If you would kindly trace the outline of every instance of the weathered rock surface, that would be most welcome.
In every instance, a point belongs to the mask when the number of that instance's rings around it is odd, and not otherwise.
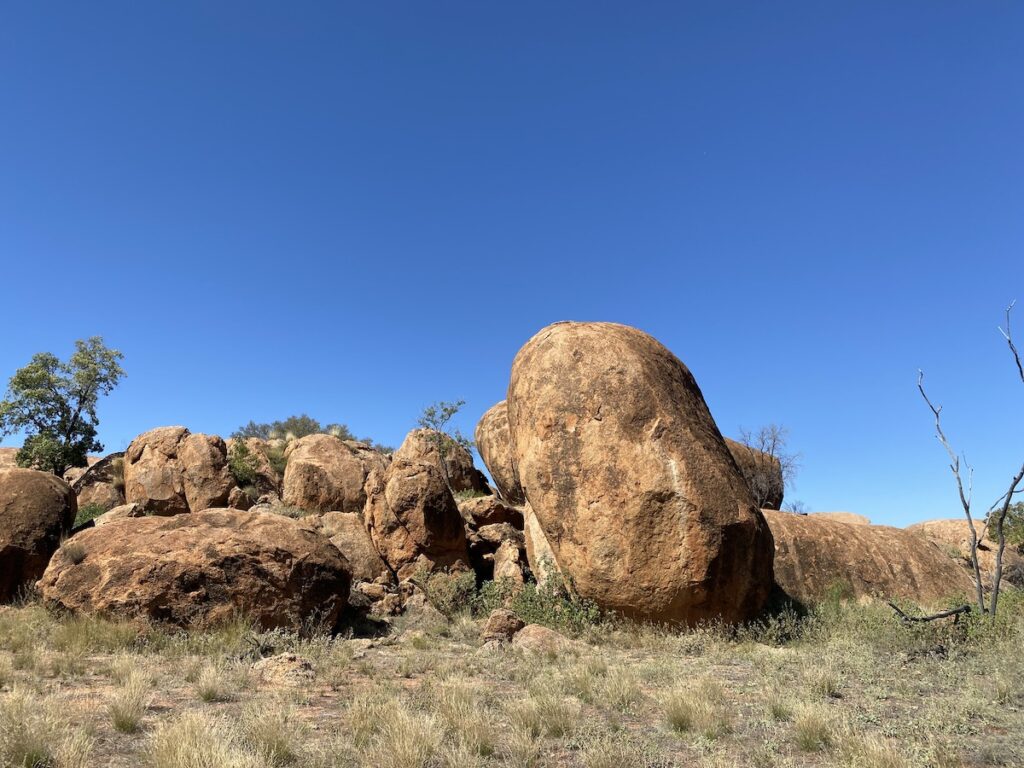
[[[522,348],[514,360],[508,394],[508,413],[514,464],[533,511],[563,573],[570,577],[577,592],[600,606],[639,620],[690,623],[713,619],[735,622],[755,616],[771,592],[772,538],[689,370],[658,341],[636,329],[609,323],[559,323],[543,329]]]
[[[146,513],[144,509],[139,504],[133,503],[115,507],[100,515],[93,520],[94,526],[102,526],[119,519],[145,517]]]
[[[410,460],[397,456],[386,469],[376,468],[371,472],[366,485],[367,500],[364,512],[364,522],[376,549],[400,580],[408,578],[421,567],[431,570],[442,568],[464,570],[469,567],[465,526],[453,497],[438,468],[433,464]]]
[[[477,529],[469,527],[467,535],[470,559],[474,570],[481,581],[505,579],[509,579],[516,583],[523,583],[527,562],[524,534],[508,523],[499,523],[482,526]]]
[[[36,580],[43,574],[50,559],[60,544],[61,536],[69,531],[77,514],[77,503],[73,492],[66,482],[51,474],[29,469],[0,469],[0,602],[14,598],[23,586]]]
[[[560,585],[564,582],[564,577],[559,567],[554,553],[540,525],[528,502],[523,508],[524,518],[524,546],[529,567],[537,583],[542,586],[550,585],[553,576]]]
[[[250,616],[260,627],[302,630],[314,621],[333,628],[348,598],[351,571],[344,557],[326,538],[282,516],[223,509],[212,509],[187,515],[116,520],[81,533],[73,539],[80,557],[70,558],[62,548],[54,557],[38,585],[47,604],[76,612],[142,617],[181,626],[200,627],[216,624],[238,614]]]
[[[230,492],[235,485],[227,465],[227,446],[219,436],[193,433],[181,426],[158,428],[142,434],[132,441],[124,457],[125,502],[140,504],[149,515],[173,515],[227,505]]]
[[[801,603],[810,604],[823,600],[835,591],[848,596],[907,599],[923,605],[937,604],[949,598],[971,594],[972,586],[965,572],[936,545],[925,537],[908,530],[881,526],[845,523],[827,519],[765,509],[764,515],[773,533],[776,550],[774,569],[776,582],[789,597]]]
[[[381,582],[388,585],[394,581],[394,576],[378,553],[364,525],[361,513],[330,512],[320,516],[313,516],[304,519],[302,523],[313,525],[337,547],[345,556],[351,567],[353,581]]]
[[[77,497],[79,508],[96,505],[107,511],[124,504],[123,481],[124,452],[117,452],[105,456],[85,470],[71,486]]]
[[[784,496],[784,480],[780,461],[774,456],[731,439],[724,438],[728,448],[750,489],[755,501],[760,501],[765,508],[781,509]]]
[[[826,512],[815,512],[809,513],[810,517],[818,519],[827,519],[851,524],[864,525],[871,525],[870,519],[863,515],[855,513],[840,511],[828,511]]]
[[[507,523],[522,531],[524,525],[523,514],[521,510],[509,505],[493,495],[488,495],[458,501],[458,508],[463,518],[469,526],[475,528],[492,524]]]
[[[470,491],[486,494],[491,493],[486,477],[474,466],[471,455],[463,447],[434,431],[425,429],[418,429],[410,432],[394,455],[395,459],[432,464],[446,477],[453,492]],[[448,440],[443,463],[438,447],[438,439]]]
[[[539,654],[550,654],[571,651],[577,651],[583,648],[582,644],[568,638],[556,631],[539,624],[530,624],[517,631],[512,640],[512,647],[520,649],[527,652]]]
[[[361,513],[366,502],[365,484],[371,469],[384,469],[387,465],[387,458],[367,445],[356,441],[343,441],[327,433],[306,436],[292,442],[285,451],[288,461],[284,475],[282,499],[284,504],[315,512],[341,511]]]
[[[927,521],[910,525],[907,530],[924,536],[933,542],[969,574],[973,576],[973,565],[970,559],[970,531],[965,518]],[[1008,544],[1004,549],[1003,558],[1002,583],[1024,588],[1024,557]],[[986,588],[990,587],[994,577],[996,556],[998,549],[998,542],[986,536],[979,541],[978,552],[979,565]],[[978,534],[982,531],[983,524],[976,522],[975,526]]]
[[[526,500],[513,460],[508,420],[507,401],[502,400],[484,413],[477,425],[474,436],[476,447],[495,484],[502,499],[513,505],[523,505]]]
[[[488,617],[482,632],[482,639],[485,643],[493,641],[504,642],[510,642],[514,635],[524,627],[524,622],[511,610],[500,608],[492,611]]]

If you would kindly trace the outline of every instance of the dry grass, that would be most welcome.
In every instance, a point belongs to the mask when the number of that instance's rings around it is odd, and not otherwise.
[[[480,649],[479,628],[463,616],[448,626],[370,641],[257,632],[242,619],[207,632],[185,633],[125,622],[51,615],[34,603],[0,609],[0,766],[148,768],[306,768],[405,766],[428,768],[602,768],[704,766],[895,768],[903,766],[955,767],[1024,764],[1022,705],[1024,610],[1008,598],[1012,610],[997,628],[969,622],[954,626],[902,627],[886,608],[836,605],[795,624],[790,618],[735,634],[713,626],[682,633],[634,626],[605,625],[583,633],[579,652],[549,656]],[[269,655],[287,651],[310,659],[316,676],[294,682],[260,679],[252,673],[256,646]]]
[[[134,671],[125,676],[121,682],[121,688],[114,693],[107,705],[107,710],[114,728],[121,733],[136,733],[141,730],[142,720],[148,706],[151,696],[151,682],[142,672]]]

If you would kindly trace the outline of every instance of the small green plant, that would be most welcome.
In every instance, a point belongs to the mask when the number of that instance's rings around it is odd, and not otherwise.
[[[79,507],[73,526],[74,528],[78,528],[106,512],[106,508],[102,505],[97,503],[90,503]]]
[[[467,438],[457,429],[451,429],[448,424],[465,404],[465,400],[454,401],[440,401],[425,407],[418,421],[419,428],[426,430],[426,437],[436,448],[446,484],[451,485],[451,480],[448,465],[448,458],[454,449],[460,447],[468,452],[473,446],[473,442]]]
[[[228,467],[237,485],[241,487],[252,486],[256,483],[259,473],[259,466],[257,458],[243,440],[236,440],[232,445],[228,457]]]
[[[490,495],[481,491],[473,489],[467,489],[458,491],[453,494],[456,501],[466,501],[471,499],[485,497]]]
[[[413,577],[413,582],[422,589],[431,605],[447,617],[451,618],[470,609],[476,596],[476,577],[472,571],[453,573],[438,572],[430,573],[420,569]]]

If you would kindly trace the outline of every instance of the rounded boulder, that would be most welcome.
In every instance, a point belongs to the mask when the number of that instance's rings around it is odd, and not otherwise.
[[[605,608],[638,620],[688,624],[715,619],[733,623],[756,616],[771,591],[773,546],[770,532],[711,415],[695,379],[685,365],[654,338],[634,328],[616,324],[567,322],[548,326],[532,338],[515,357],[508,392],[508,414],[513,457],[523,489],[557,563],[575,591]]]
[[[63,535],[69,531],[77,515],[77,502],[71,487],[62,479],[48,473],[29,469],[0,469],[0,603],[15,598],[25,585],[36,581],[44,572]]]
[[[348,598],[351,579],[350,567],[342,554],[325,537],[284,516],[223,509],[210,510],[171,517],[122,518],[82,532],[56,553],[38,584],[43,599],[49,605],[76,613],[142,617],[153,621],[186,627],[208,627],[243,614],[265,629],[279,628],[300,631],[315,625],[333,629]]]

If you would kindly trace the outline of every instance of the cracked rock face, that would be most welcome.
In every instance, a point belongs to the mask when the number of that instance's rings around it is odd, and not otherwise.
[[[717,618],[734,623],[751,617],[761,609],[772,587],[772,536],[707,407],[695,379],[685,365],[655,339],[639,330],[612,323],[559,323],[543,329],[522,348],[514,360],[507,401],[512,460],[529,504],[557,565],[576,592],[603,607],[643,621],[688,623]]]
[[[42,597],[48,604],[77,613],[98,613],[130,617],[141,616],[155,621],[188,627],[213,626],[241,613],[263,628],[309,629],[311,622],[333,628],[347,601],[351,580],[350,566],[340,551],[325,537],[283,516],[224,509],[212,509],[173,517],[120,518],[77,535],[55,554],[38,584]]]
[[[364,512],[364,522],[377,551],[400,580],[408,578],[421,568],[433,571],[438,569],[469,570],[469,561],[465,526],[455,501],[439,469],[431,463],[410,460],[397,456],[386,469],[376,468],[371,472],[366,484],[367,501]]]

